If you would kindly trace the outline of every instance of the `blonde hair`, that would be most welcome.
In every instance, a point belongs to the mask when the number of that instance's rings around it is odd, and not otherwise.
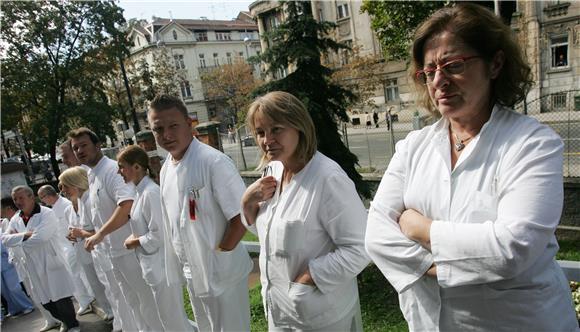
[[[313,156],[317,149],[317,142],[315,128],[312,119],[303,103],[297,98],[289,93],[281,91],[274,91],[257,98],[250,104],[246,119],[246,124],[256,139],[255,120],[258,115],[262,115],[273,122],[294,128],[299,132],[299,142],[294,156],[301,162],[308,162]],[[263,152],[258,168],[263,168],[269,161],[267,155]]]
[[[76,166],[71,168],[66,169],[59,177],[59,186],[64,185],[77,188],[79,191],[79,196],[82,196],[83,193],[88,190],[89,187],[87,171],[80,166]]]

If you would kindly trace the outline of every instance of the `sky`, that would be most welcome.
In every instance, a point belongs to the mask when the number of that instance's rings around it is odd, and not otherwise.
[[[144,19],[151,21],[152,16],[167,18],[173,17],[175,19],[199,19],[201,16],[211,20],[230,20],[236,17],[240,11],[247,11],[250,4],[255,1],[231,0],[227,1],[209,0],[168,1],[154,0],[120,0],[117,4],[124,9],[124,17],[128,20],[131,18]]]

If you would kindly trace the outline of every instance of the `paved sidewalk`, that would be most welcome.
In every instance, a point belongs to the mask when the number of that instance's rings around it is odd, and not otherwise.
[[[37,332],[44,326],[45,322],[37,308],[30,314],[14,318],[7,318],[2,323],[1,330],[4,332]],[[81,316],[77,316],[80,326],[81,331],[86,332],[110,332],[112,329],[112,324],[103,321],[100,317],[93,313],[89,313]],[[59,332],[59,327],[51,330],[49,332]]]

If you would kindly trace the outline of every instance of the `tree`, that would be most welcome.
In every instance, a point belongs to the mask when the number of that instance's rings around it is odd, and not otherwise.
[[[406,60],[409,56],[409,47],[412,40],[415,29],[421,23],[435,11],[449,4],[451,1],[382,1],[364,0],[360,11],[367,12],[371,17],[371,27],[375,31],[383,49],[385,57],[389,60]]]
[[[346,148],[339,135],[337,128],[337,119],[347,121],[346,107],[356,101],[356,95],[351,91],[332,82],[330,78],[332,70],[321,63],[321,55],[349,48],[325,36],[336,26],[329,22],[317,22],[312,16],[311,2],[307,1],[289,1],[283,3],[286,13],[286,20],[264,37],[276,42],[258,58],[268,64],[267,72],[272,75],[291,66],[295,70],[284,78],[270,82],[255,90],[254,94],[263,94],[267,92],[279,90],[288,92],[294,95],[304,103],[312,118],[317,132],[318,150],[338,163],[353,181],[359,193],[366,197],[370,196],[369,188],[355,168],[358,158]]]
[[[56,144],[76,122],[88,124],[101,135],[112,132],[109,123],[102,121],[110,118],[102,89],[101,79],[111,68],[120,49],[126,47],[121,43],[113,43],[112,40],[120,40],[121,32],[116,28],[124,23],[122,9],[110,1],[64,1],[43,1],[25,2],[9,1],[3,3],[1,20],[3,52],[2,71],[3,76],[2,97],[8,96],[10,103],[2,103],[2,112],[17,113],[25,134],[32,146],[34,151],[41,154],[50,153],[52,167],[58,177],[59,171],[56,156]]]
[[[234,112],[236,118],[235,123],[244,123],[247,111],[246,107],[252,99],[251,92],[264,82],[255,78],[253,74],[251,65],[248,64],[241,60],[238,60],[233,63],[220,66],[202,75],[201,79],[203,83],[206,95],[209,99],[219,99],[223,98],[227,104]]]
[[[175,66],[174,60],[170,57],[169,50],[165,47],[159,47],[153,54],[154,67],[153,69],[152,78],[154,89],[157,94],[167,94],[179,97],[180,95],[178,87],[182,82],[184,80],[179,76]]]

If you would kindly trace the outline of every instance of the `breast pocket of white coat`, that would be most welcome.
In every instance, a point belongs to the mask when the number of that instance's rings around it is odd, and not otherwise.
[[[275,254],[279,256],[290,256],[301,251],[304,246],[305,238],[305,228],[303,220],[282,220],[277,226],[276,224]]]
[[[470,211],[467,220],[471,223],[482,223],[488,221],[495,221],[497,218],[498,200],[496,196],[480,191],[476,191],[473,195],[473,199],[468,203],[470,206]]]

